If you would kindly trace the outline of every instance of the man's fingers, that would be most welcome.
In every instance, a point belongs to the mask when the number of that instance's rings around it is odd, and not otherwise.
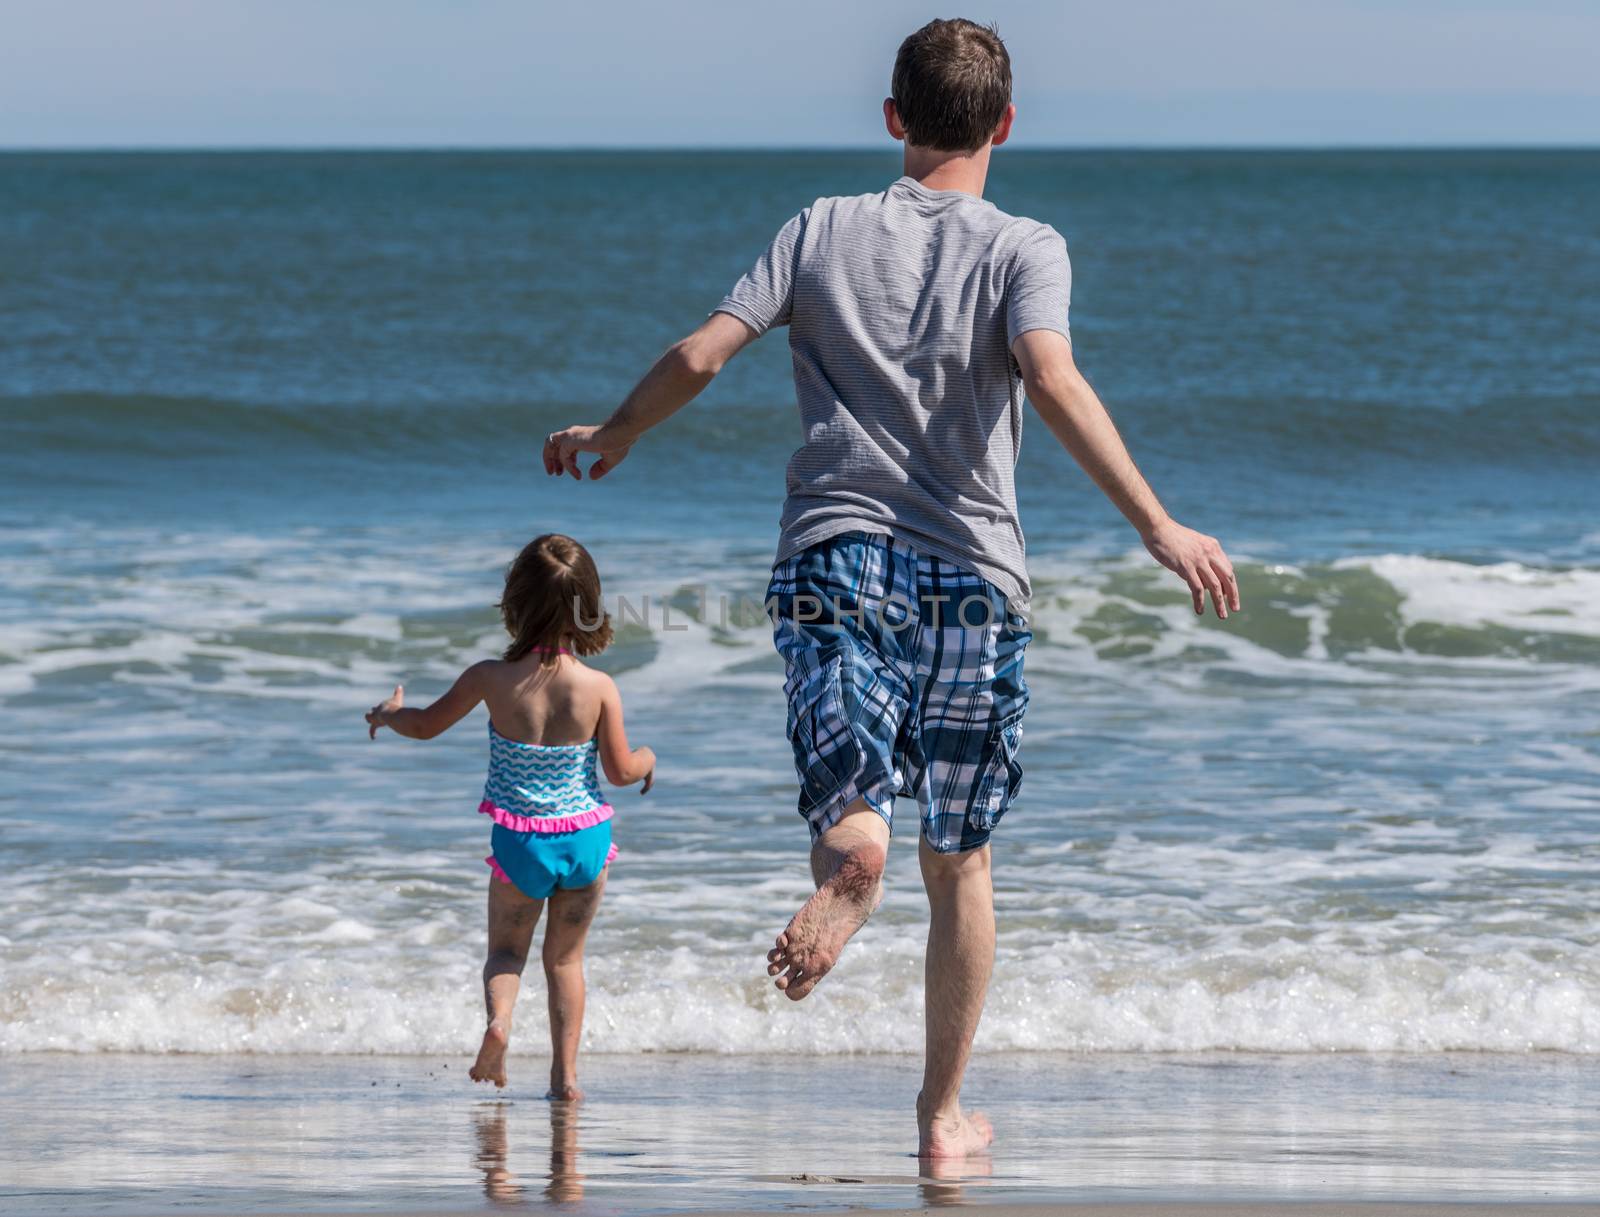
[[[1186,567],[1179,571],[1190,589],[1194,610],[1197,615],[1203,615],[1205,610],[1205,587],[1193,567]]]
[[[616,451],[604,453],[590,468],[589,474],[590,480],[597,480],[615,469],[628,454],[629,449],[624,448]]]
[[[547,473],[558,477],[569,471],[567,467],[570,454],[565,451],[565,446],[561,437],[563,433],[557,432],[547,437],[543,455]]]
[[[1203,585],[1210,593],[1214,610],[1219,619],[1226,619],[1227,615],[1226,596],[1221,578],[1209,564],[1201,564],[1198,568],[1198,575]]]
[[[580,454],[595,453],[599,458],[591,464],[587,475],[592,481],[604,476],[616,468],[626,456],[628,451],[626,447],[608,451],[595,439],[601,428],[586,426],[574,426],[547,435],[542,455],[546,472],[552,476],[570,475],[576,480],[583,481],[585,474],[579,463]]]
[[[1207,564],[1203,562],[1197,566],[1197,574],[1204,588],[1209,592],[1214,610],[1220,619],[1227,619],[1226,599],[1222,581],[1214,570]],[[1202,612],[1204,600],[1202,596]]]
[[[1220,555],[1212,560],[1212,567],[1220,579],[1231,611],[1238,612],[1241,607],[1241,602],[1236,575],[1226,557]]]
[[[562,457],[562,449],[561,432],[550,433],[547,438],[544,451],[544,458],[547,471],[550,475],[560,477],[564,472]]]

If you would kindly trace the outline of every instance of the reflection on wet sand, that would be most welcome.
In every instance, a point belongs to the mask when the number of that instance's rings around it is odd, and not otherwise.
[[[919,1189],[923,1204],[929,1208],[963,1204],[965,1200],[963,1183],[967,1181],[992,1177],[994,1169],[992,1159],[985,1155],[961,1160],[919,1158]]]
[[[482,1106],[475,1112],[476,1151],[473,1165],[483,1173],[483,1187],[486,1198],[496,1204],[519,1204],[525,1199],[525,1189],[509,1166],[508,1103],[498,1102]],[[577,1135],[579,1117],[577,1103],[551,1102],[549,1106],[551,1132],[549,1173],[544,1195],[552,1202],[571,1202],[581,1200],[584,1194],[584,1177],[579,1170],[579,1150]]]
[[[990,1056],[980,1059],[984,1099],[1002,1133],[989,1158],[919,1167],[905,1114],[916,1067],[906,1058],[595,1056],[586,1067],[598,1099],[577,1109],[464,1090],[458,1073],[413,1058],[0,1055],[0,1211],[142,1217],[156,1210],[337,1212],[574,1211],[600,1202],[606,1212],[948,1206],[956,1204],[1203,1200],[1268,1204],[1344,1195],[1378,1205],[1404,1199],[1517,1203],[1531,1198],[1591,1203],[1600,1195],[1599,1056],[1439,1054],[1438,1059],[1372,1056]],[[831,1121],[796,1120],[796,1111],[832,1111]],[[60,1094],[93,1093],[92,1104],[62,1103]]]
[[[551,1131],[549,1181],[544,1194],[552,1201],[563,1202],[581,1200],[584,1194],[584,1177],[579,1171],[579,1149],[577,1141],[578,1107],[577,1103],[553,1101],[549,1104]]]
[[[475,1112],[474,1117],[477,1146],[473,1164],[483,1173],[483,1189],[487,1199],[496,1204],[513,1204],[522,1201],[523,1189],[507,1166],[509,1142],[507,1128],[508,1103],[495,1103],[486,1105]]]

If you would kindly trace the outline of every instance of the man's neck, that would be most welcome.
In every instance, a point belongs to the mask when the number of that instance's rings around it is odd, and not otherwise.
[[[991,145],[987,144],[972,153],[953,153],[906,144],[904,148],[904,173],[928,189],[960,191],[982,198],[990,160]]]

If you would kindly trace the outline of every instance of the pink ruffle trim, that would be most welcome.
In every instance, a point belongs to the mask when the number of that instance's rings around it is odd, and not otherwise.
[[[496,824],[516,832],[561,833],[582,830],[608,821],[613,815],[613,808],[607,803],[587,811],[571,815],[531,817],[518,814],[499,807],[487,799],[480,803],[479,813],[491,816]]]

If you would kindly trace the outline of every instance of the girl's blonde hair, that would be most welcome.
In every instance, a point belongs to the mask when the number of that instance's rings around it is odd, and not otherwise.
[[[597,655],[611,643],[613,632],[609,616],[603,609],[600,579],[591,555],[578,541],[561,534],[545,534],[528,543],[508,568],[503,594],[498,606],[512,641],[503,654],[507,661],[516,661],[536,651],[542,652],[542,663],[553,663],[564,646],[581,656]]]

